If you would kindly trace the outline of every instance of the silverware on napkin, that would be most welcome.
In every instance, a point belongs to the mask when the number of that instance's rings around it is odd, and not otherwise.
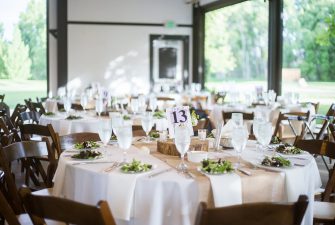
[[[122,165],[122,163],[120,162],[114,162],[112,166],[111,164],[111,166],[106,168],[105,170],[104,168],[104,172],[110,172],[114,170],[116,168]]]
[[[149,175],[147,176],[150,178],[152,178],[159,175],[170,171],[174,169],[172,168],[168,168],[154,173],[152,173]]]
[[[94,164],[109,163],[115,163],[112,161],[83,161],[81,162],[77,162],[70,164],[73,165],[81,165]]]
[[[249,171],[245,170],[241,168],[238,168],[237,170],[246,175],[250,176],[253,174]]]

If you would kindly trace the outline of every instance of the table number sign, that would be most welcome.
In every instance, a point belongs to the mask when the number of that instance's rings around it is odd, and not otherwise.
[[[194,133],[193,132],[192,121],[190,113],[189,106],[179,106],[177,107],[167,108],[166,111],[166,113],[168,121],[168,126],[169,134],[170,138],[174,138],[174,126],[181,123],[186,124],[186,125],[189,129],[190,136],[193,136]]]

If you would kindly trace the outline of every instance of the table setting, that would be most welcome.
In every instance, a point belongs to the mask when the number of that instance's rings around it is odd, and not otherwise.
[[[122,121],[118,123],[102,123],[99,127],[101,137],[105,134],[102,130],[107,129],[109,138],[112,129],[115,133],[118,145],[109,143],[108,139],[101,138],[102,142],[89,151],[98,152],[98,156],[94,156],[78,160],[72,156],[80,154],[77,146],[85,146],[80,143],[65,151],[60,157],[58,168],[55,174],[53,195],[60,196],[90,204],[94,203],[101,199],[107,200],[118,224],[164,224],[168,221],[177,224],[194,224],[196,209],[200,201],[206,201],[210,207],[227,206],[249,202],[270,201],[295,201],[299,194],[307,194],[312,202],[314,190],[318,189],[321,185],[320,176],[314,158],[306,152],[299,152],[288,146],[278,145],[269,149],[271,138],[259,138],[260,144],[255,141],[248,140],[248,133],[242,122],[237,120],[237,126],[232,132],[231,140],[233,149],[219,149],[208,148],[200,151],[190,150],[194,140],[204,137],[191,137],[186,124],[179,124],[175,126],[174,137],[175,150],[180,154],[174,155],[164,154],[156,150],[159,142],[164,140],[144,140],[132,136],[130,125]],[[308,207],[304,224],[310,224],[312,217],[312,207]],[[259,131],[259,135],[265,135],[266,131],[265,124]],[[274,163],[266,164],[266,159]],[[143,123],[144,127],[153,125]]]

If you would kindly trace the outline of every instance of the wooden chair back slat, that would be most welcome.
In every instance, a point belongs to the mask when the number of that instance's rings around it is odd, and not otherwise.
[[[20,127],[21,136],[22,140],[27,140],[25,141],[32,140],[30,139],[35,135],[46,137],[50,137],[53,153],[53,155],[57,154],[58,158],[61,152],[61,147],[59,141],[57,137],[58,134],[54,131],[53,126],[50,124],[45,125],[33,124],[21,124]]]
[[[253,113],[239,112],[222,112],[222,115],[225,122],[229,120],[230,119],[231,119],[233,113],[241,113],[243,116],[243,120],[252,120],[254,119],[254,115]]]
[[[273,136],[277,136],[279,133],[280,128],[283,121],[288,121],[290,124],[290,121],[304,121],[308,122],[310,119],[310,111],[306,112],[296,112],[282,113],[280,112],[278,117],[274,131]],[[300,134],[296,134],[294,129],[292,131],[296,136],[296,138],[301,137],[303,137],[305,133],[305,128],[302,124],[302,130]]]
[[[53,220],[67,223],[68,224],[89,225],[93,224],[100,225],[116,225],[112,214],[106,201],[101,201],[95,206],[88,205],[66,199],[49,196],[43,196],[33,195],[28,188],[21,188],[19,192],[25,207],[27,211],[34,223],[36,225],[45,219]]]
[[[332,159],[335,159],[335,143],[323,140],[298,140],[295,144],[295,146],[304,150],[310,153],[310,154],[317,155],[326,156]]]
[[[74,133],[66,135],[58,136],[59,140],[60,147],[61,151],[64,151],[66,149],[71,148],[74,144],[79,143],[85,141],[100,141],[100,139],[99,134],[90,132],[82,132],[80,133]]]
[[[308,204],[308,200],[307,196],[300,196],[297,202],[293,203],[251,203],[232,206],[227,207],[217,208],[208,209],[205,203],[201,202],[199,207],[195,225],[240,225],[244,224],[253,225],[300,225]]]

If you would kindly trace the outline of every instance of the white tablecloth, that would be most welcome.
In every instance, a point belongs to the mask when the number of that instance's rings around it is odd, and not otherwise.
[[[64,152],[60,158],[58,168],[55,175],[54,182],[54,195],[61,196],[71,199],[90,204],[95,204],[102,199],[107,200],[117,221],[118,224],[138,224],[142,225],[177,224],[181,224],[190,225],[194,223],[197,207],[199,203],[199,192],[196,180],[188,179],[180,174],[173,170],[153,178],[148,178],[149,173],[145,173],[136,175],[130,174],[124,174],[117,170],[107,173],[103,170],[112,164],[105,163],[78,165],[71,165],[75,162],[68,156],[73,153]],[[294,166],[293,168],[276,171],[282,173],[285,178],[285,187],[283,201],[288,201],[292,202],[297,200],[300,194],[304,194],[308,195],[310,202],[303,224],[307,225],[312,224],[314,190],[318,189],[321,185],[321,181],[315,161],[313,157],[306,153],[303,167]],[[163,170],[170,167],[165,163],[150,155],[146,154],[132,146],[128,153],[128,159],[136,158],[146,163],[156,165],[154,172]],[[211,179],[211,183],[214,194],[214,202],[220,201],[220,205],[225,205],[240,204],[242,199],[235,190],[234,198],[224,198],[217,199],[216,195],[218,195],[223,180],[228,180],[226,175],[214,177],[215,182]],[[255,143],[250,141],[242,155],[243,160],[254,162],[259,161],[261,153],[255,151]],[[108,161],[113,160],[120,161],[122,158],[122,152],[116,147],[109,147],[110,158],[103,158],[98,160],[103,161]],[[222,157],[231,155],[235,155],[235,151],[224,151],[223,153],[211,152],[209,157]],[[233,182],[238,182],[239,178],[235,173],[228,178]],[[227,196],[226,192],[223,196]]]
[[[81,119],[67,120],[66,117],[67,117],[66,113],[56,113],[56,115],[52,116],[47,116],[43,115],[40,117],[39,124],[44,125],[51,124],[53,127],[55,131],[59,133],[59,135],[64,135],[72,133],[83,132],[91,132],[98,133],[99,131],[99,123],[101,120],[105,120],[106,122],[110,121],[108,117],[100,117],[82,113],[77,115],[79,115],[83,117]]]

